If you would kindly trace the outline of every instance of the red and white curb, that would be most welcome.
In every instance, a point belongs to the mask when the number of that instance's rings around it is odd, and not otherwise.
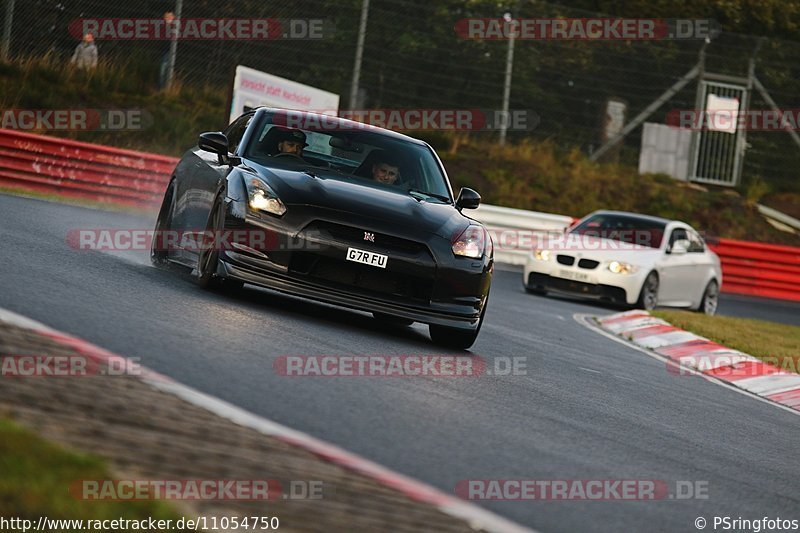
[[[800,374],[786,371],[743,352],[731,349],[702,337],[675,327],[665,321],[652,316],[646,311],[635,310],[602,317],[575,316],[577,320],[592,328],[605,333],[612,338],[633,346],[673,365],[677,372],[701,375],[707,379],[733,387],[743,392],[762,398],[796,414],[800,414]],[[590,323],[592,319],[597,323],[596,327]]]
[[[405,476],[336,446],[252,413],[175,381],[140,365],[136,365],[138,378],[157,389],[171,394],[240,425],[306,450],[325,460],[370,478],[383,485],[393,489],[416,501],[432,505],[445,514],[467,522],[474,530],[491,532],[530,533],[534,531],[417,480]],[[85,357],[101,364],[108,364],[113,361],[114,368],[121,368],[120,363],[133,364],[125,358],[76,337],[63,333],[16,313],[0,308],[0,321],[35,331],[68,346]]]

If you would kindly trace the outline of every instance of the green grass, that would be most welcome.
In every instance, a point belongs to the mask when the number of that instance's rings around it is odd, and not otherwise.
[[[86,501],[74,498],[69,491],[69,486],[78,480],[89,479],[97,480],[114,479],[103,461],[95,457],[71,451],[43,439],[32,432],[7,419],[0,418],[0,511],[0,516],[21,518],[36,521],[41,516],[66,519],[111,519],[120,518],[140,520],[149,518],[178,520],[182,515],[165,503],[157,501],[125,502],[99,501]]]
[[[669,322],[675,326],[694,333],[726,346],[746,353],[789,371],[797,372],[800,361],[800,327],[759,320],[719,316],[712,316],[686,311],[658,310],[651,313]]]

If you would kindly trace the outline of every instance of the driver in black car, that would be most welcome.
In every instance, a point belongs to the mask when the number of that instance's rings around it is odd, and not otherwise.
[[[302,158],[302,152],[304,147],[309,146],[306,142],[306,136],[302,131],[294,129],[288,129],[280,133],[277,146],[278,154],[291,154],[296,156]]]

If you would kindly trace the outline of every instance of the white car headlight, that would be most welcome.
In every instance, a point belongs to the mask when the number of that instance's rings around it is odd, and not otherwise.
[[[533,249],[533,255],[536,260],[543,261],[549,261],[552,256],[550,250],[538,249]]]
[[[281,216],[285,213],[287,209],[283,203],[266,183],[260,179],[252,177],[245,180],[248,193],[248,204],[251,209],[255,211],[266,212],[277,216]]]
[[[630,274],[634,273],[638,271],[638,266],[628,263],[617,261],[611,261],[608,266],[608,270],[616,274]]]

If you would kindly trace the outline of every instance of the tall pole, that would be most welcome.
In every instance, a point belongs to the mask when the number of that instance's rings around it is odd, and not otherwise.
[[[351,83],[349,99],[349,109],[354,110],[356,106],[356,102],[359,83],[366,29],[369,6],[369,0],[363,0],[357,44],[354,68]]]
[[[499,143],[504,146],[506,139],[506,135],[508,124],[510,120],[509,113],[509,103],[512,77],[514,45],[517,27],[516,21],[513,21],[510,13],[506,13],[503,17],[510,30],[509,42],[507,51],[505,75],[502,108],[502,120],[500,126],[500,134]]]
[[[695,97],[695,113],[705,113],[705,87],[704,80],[706,73],[706,50],[711,41],[707,36],[698,54],[698,62],[696,66],[697,72],[697,85]],[[703,133],[699,128],[692,128],[689,153],[689,165],[687,171],[686,181],[692,181],[696,178],[697,162],[699,155],[698,147]]]
[[[176,61],[178,38],[180,31],[180,27],[181,21],[183,0],[176,0],[174,30],[171,40],[170,47],[168,68],[166,84],[167,89],[171,87],[174,77],[174,72]]]
[[[755,77],[756,59],[762,45],[766,38],[761,37],[756,40],[754,49],[748,63],[748,70],[747,87],[740,110],[740,115],[746,116],[749,111],[751,98],[755,83]],[[740,183],[745,155],[747,147],[747,127],[738,132],[738,142],[736,148],[737,151],[736,164],[734,168],[733,185],[739,185]],[[737,117],[737,121],[742,119]]]
[[[5,8],[6,6],[2,41],[2,45],[0,47],[0,57],[4,60],[8,60],[10,55],[10,48],[13,16],[15,0],[5,0]]]

